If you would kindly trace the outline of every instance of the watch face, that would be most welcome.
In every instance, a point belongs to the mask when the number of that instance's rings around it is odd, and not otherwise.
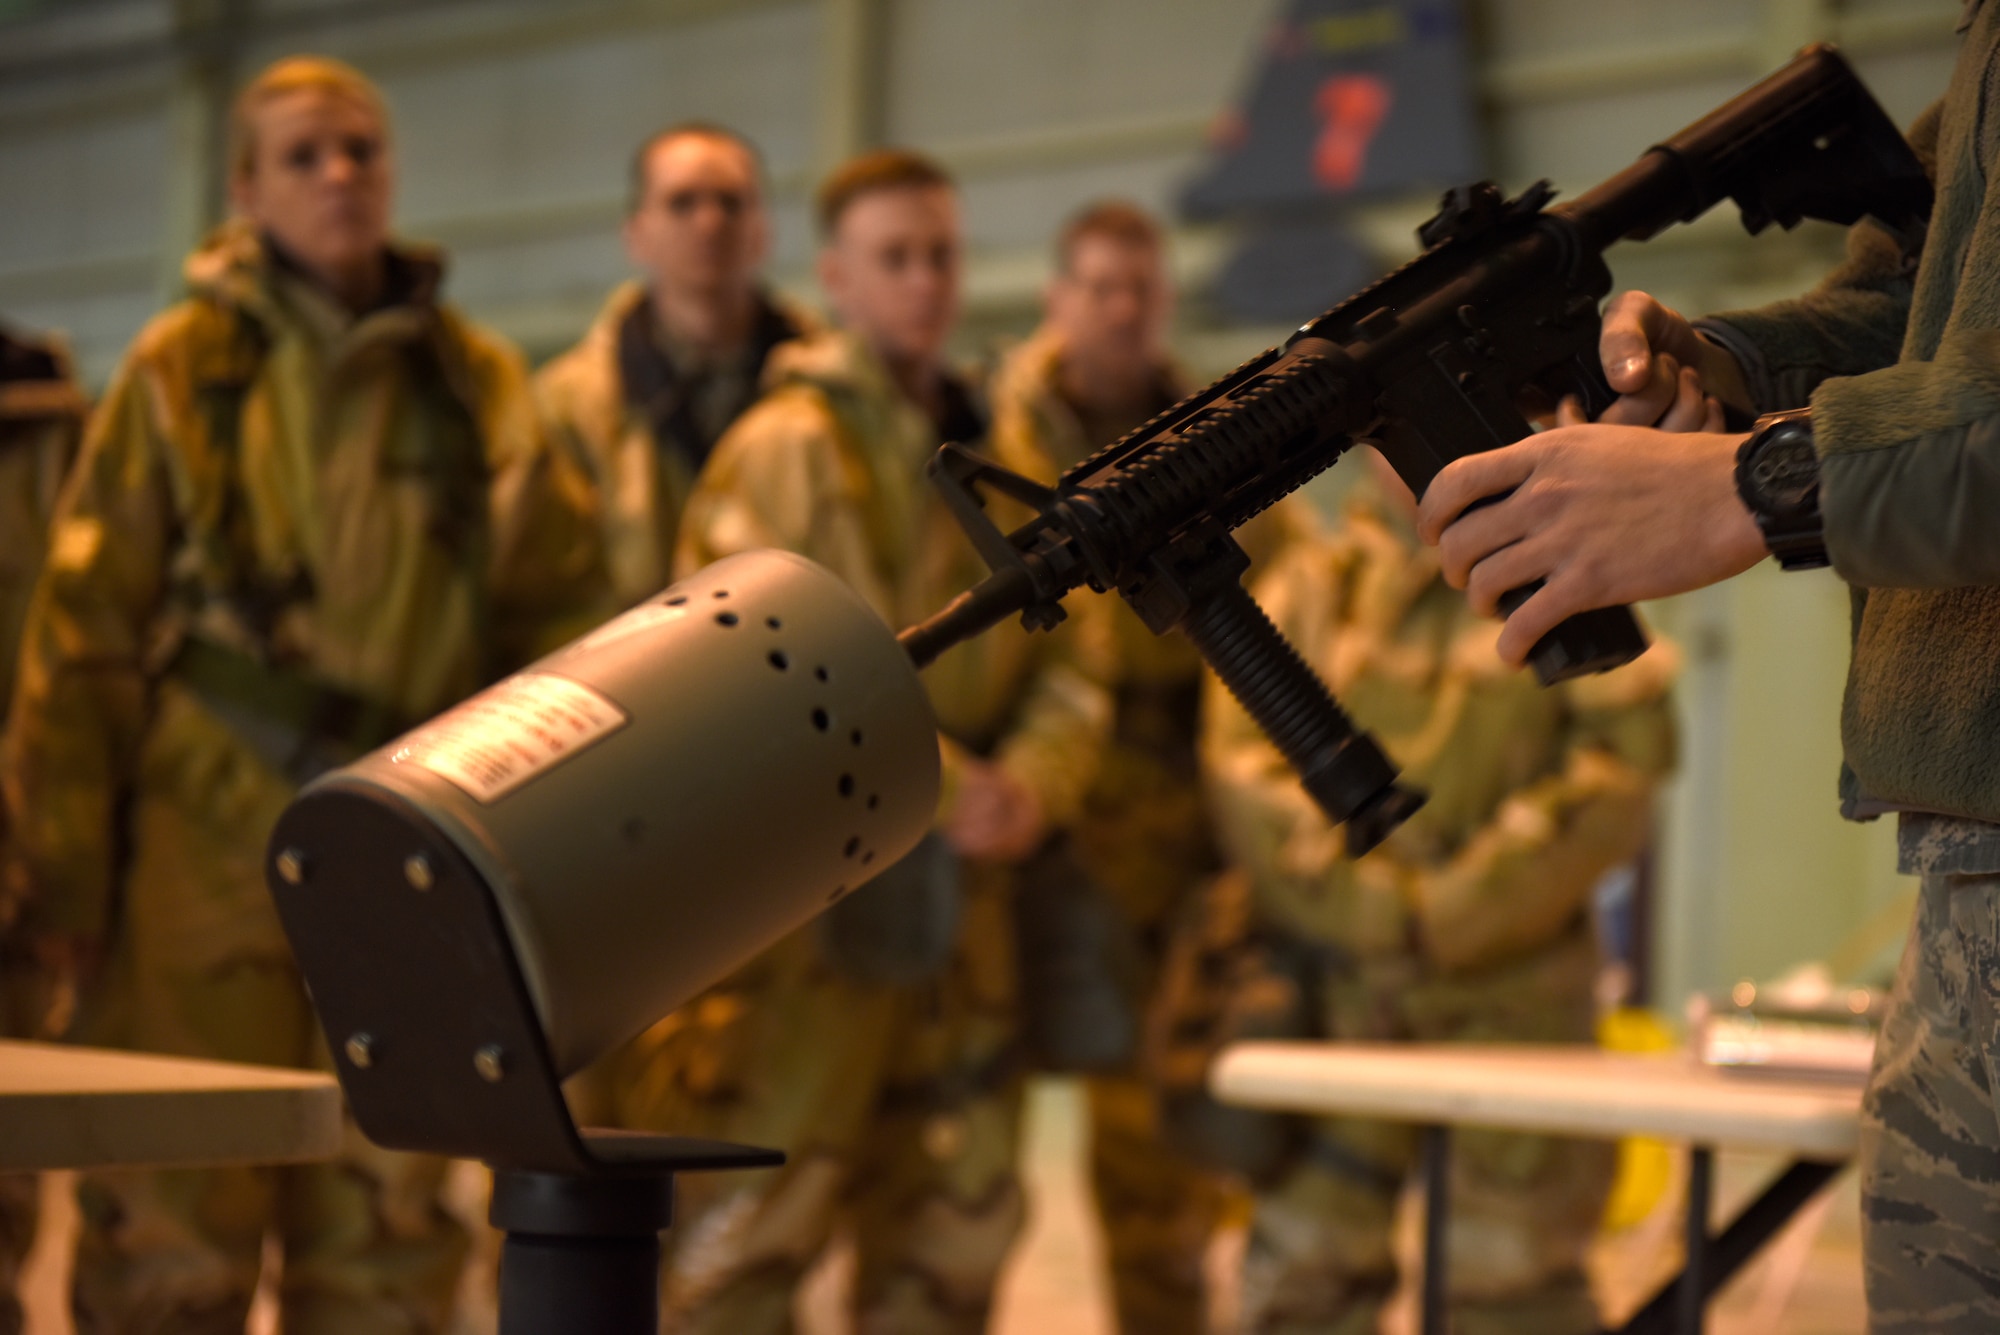
[[[1810,432],[1785,423],[1772,430],[1760,444],[1748,463],[1746,480],[1763,503],[1759,508],[1778,514],[1790,514],[1812,505],[1820,477],[1820,467]]]

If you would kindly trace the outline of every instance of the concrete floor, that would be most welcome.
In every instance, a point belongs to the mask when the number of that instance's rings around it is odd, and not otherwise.
[[[1102,1243],[1089,1214],[1082,1164],[1086,1142],[1082,1100],[1074,1083],[1039,1081],[1033,1092],[1023,1166],[1033,1210],[1031,1224],[1002,1282],[992,1335],[1113,1335],[1102,1272]],[[1856,1191],[1847,1173],[1723,1293],[1712,1311],[1709,1335],[1859,1335],[1864,1330]],[[1603,1238],[1593,1258],[1593,1277],[1608,1316],[1622,1320],[1679,1264],[1679,1201],[1670,1191],[1639,1225]],[[72,1335],[63,1300],[75,1220],[64,1175],[52,1175],[44,1185],[49,1209],[28,1270],[28,1335]],[[846,1335],[840,1302],[845,1274],[837,1255],[818,1271],[801,1298],[802,1335]],[[1718,1164],[1717,1219],[1727,1218],[1778,1166],[1768,1157],[1724,1153]],[[1233,1330],[1231,1273],[1243,1239],[1237,1234],[1220,1237],[1211,1257],[1212,1322],[1219,1335]],[[493,1329],[489,1276],[469,1273],[462,1335],[483,1335]],[[1406,1290],[1384,1324],[1384,1335],[1404,1335],[1414,1329],[1414,1303]],[[458,1183],[465,1208],[476,1212],[479,1183],[475,1169]],[[249,1335],[269,1335],[276,1325],[266,1304],[253,1317]],[[1415,1219],[1406,1217],[1402,1246],[1413,1259],[1416,1249]]]

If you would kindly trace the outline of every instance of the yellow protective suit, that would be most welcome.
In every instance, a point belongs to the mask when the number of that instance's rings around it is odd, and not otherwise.
[[[101,960],[74,1032],[91,1043],[289,1066],[326,1065],[308,1002],[262,880],[265,838],[301,778],[454,701],[581,626],[571,611],[601,579],[585,489],[539,435],[519,354],[436,301],[439,262],[416,251],[389,254],[390,299],[352,319],[245,230],[228,228],[188,262],[191,297],[152,321],[136,340],[92,419],[28,616],[3,777],[14,834],[7,873],[34,931]],[[465,1241],[435,1200],[441,1163],[373,1150],[355,1135],[343,1160],[327,1166],[92,1176],[85,1181],[75,1297],[81,1330],[240,1330],[270,1227],[284,1243],[283,1307],[288,1332],[440,1330],[447,1316]],[[353,703],[339,736],[312,725],[313,700]],[[295,702],[290,710],[237,690],[246,680]]]

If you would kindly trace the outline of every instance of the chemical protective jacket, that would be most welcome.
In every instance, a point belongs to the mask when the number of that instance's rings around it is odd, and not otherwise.
[[[935,611],[986,573],[969,543],[925,479],[925,465],[940,444],[937,425],[894,386],[882,364],[854,336],[834,331],[776,349],[767,372],[768,393],[720,441],[685,510],[677,565],[682,572],[757,546],[783,548],[808,556],[845,578],[894,628],[908,625]],[[1093,775],[1109,719],[1109,701],[1102,686],[1103,630],[1090,615],[1050,636],[1006,624],[948,652],[923,674],[944,734],[945,810],[952,803],[955,768],[966,752],[989,756],[1037,793],[1052,824],[1064,824],[1076,814]]]
[[[585,626],[573,612],[601,573],[584,485],[542,441],[518,352],[436,301],[439,261],[410,249],[390,253],[390,297],[376,311],[351,319],[247,230],[230,226],[187,263],[191,297],[153,320],[134,342],[90,424],[76,471],[55,516],[48,559],[28,617],[3,772],[14,828],[9,880],[33,894],[33,919],[48,931],[95,938],[113,922],[125,883],[190,887],[160,948],[215,961],[284,952],[260,873],[267,830],[294,793],[306,751],[335,762],[402,722],[424,718]]]
[[[651,337],[645,288],[634,281],[615,290],[582,341],[540,369],[533,380],[537,406],[553,444],[570,452],[591,479],[602,532],[609,581],[607,611],[630,606],[668,583],[682,509],[714,441],[703,437],[685,400],[686,386]],[[771,350],[815,327],[808,314],[761,293],[746,364],[745,398],[734,407],[737,414],[751,406]]]
[[[75,380],[66,351],[57,343],[32,341],[0,328],[0,739],[4,738],[20,638],[31,594],[43,563],[49,526],[59,488],[76,453],[88,404]],[[14,905],[4,882],[0,882],[0,927],[10,920]],[[0,847],[4,847],[8,825],[4,803],[0,803]]]

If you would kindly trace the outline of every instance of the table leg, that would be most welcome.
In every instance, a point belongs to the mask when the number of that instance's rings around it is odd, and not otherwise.
[[[1691,1150],[1685,1220],[1685,1264],[1679,1281],[1677,1335],[1702,1335],[1707,1294],[1704,1279],[1709,1248],[1708,1222],[1710,1213],[1713,1176],[1713,1149],[1696,1144]]]
[[[1444,1125],[1434,1125],[1421,1128],[1421,1166],[1424,1182],[1424,1260],[1421,1317],[1421,1335],[1448,1335],[1448,1238],[1450,1203],[1450,1128]]]
[[[1844,1163],[1804,1160],[1792,1163],[1716,1236],[1691,1256],[1698,1258],[1703,1296],[1708,1298],[1720,1289],[1844,1167]],[[1669,1335],[1679,1328],[1685,1294],[1685,1274],[1669,1281],[1619,1329],[1615,1335]]]

